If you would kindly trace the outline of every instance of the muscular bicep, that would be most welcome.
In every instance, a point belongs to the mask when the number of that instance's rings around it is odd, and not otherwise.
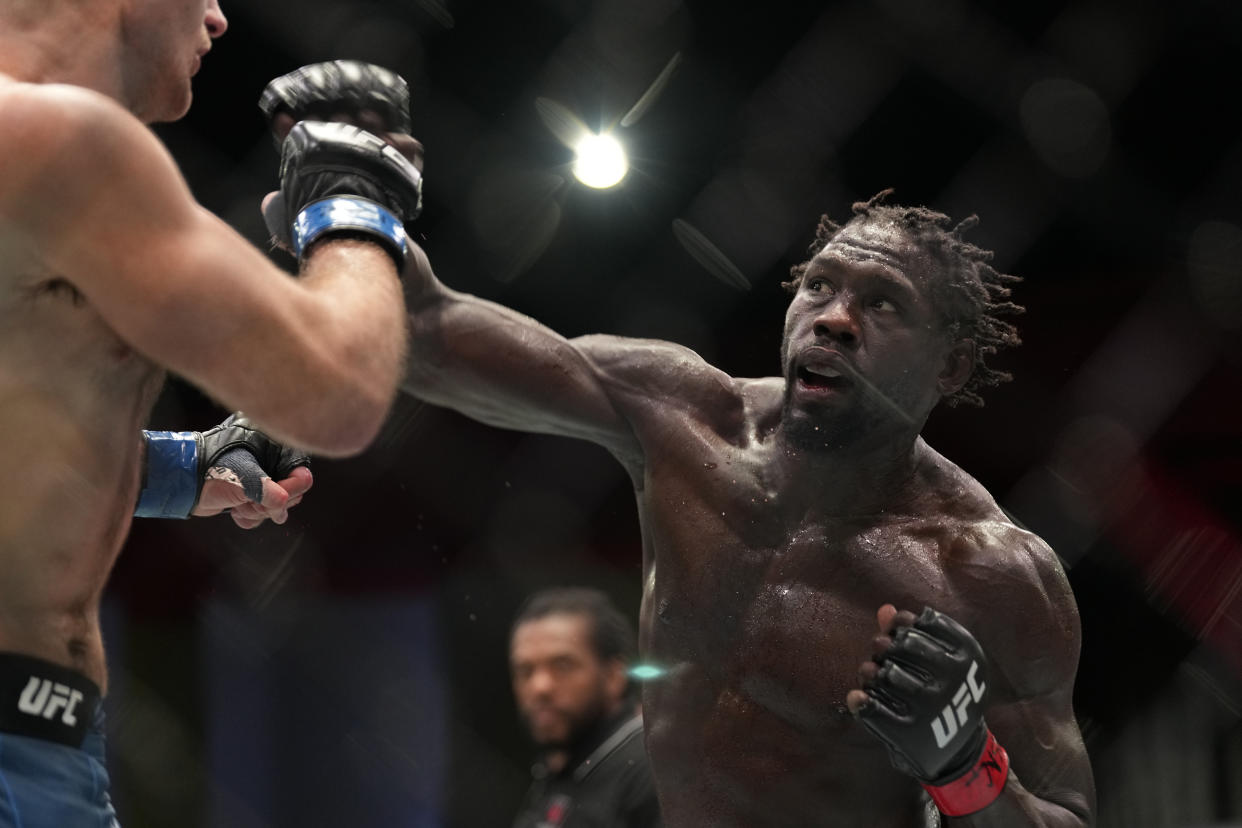
[[[148,358],[184,376],[228,406],[241,407],[279,436],[324,453],[352,453],[364,442],[344,432],[377,427],[394,389],[403,343],[399,289],[390,260],[379,250],[362,250],[345,262],[366,265],[369,256],[389,271],[390,290],[381,303],[374,281],[366,290],[333,289],[331,300],[290,278],[225,223],[197,204],[173,161],[156,136],[113,102],[80,89],[39,89],[22,100],[28,131],[0,136],[23,144],[31,162],[9,181],[4,206],[6,222],[16,227],[45,269],[73,284],[121,339]],[[376,357],[381,330],[392,331],[383,354]],[[343,264],[337,274],[361,284],[365,273],[350,274]]]
[[[1011,556],[992,581],[994,591],[1008,609],[1001,624],[980,625],[994,685],[993,700],[986,713],[987,723],[1009,755],[1012,770],[1023,787],[1040,799],[1056,804],[1088,822],[1095,805],[1093,776],[1083,739],[1073,712],[1072,699],[1081,642],[1081,629],[1077,609],[1065,575],[1051,550],[1035,537],[1024,534],[1005,537]]]
[[[420,278],[411,279],[413,294],[406,299],[410,309],[411,349],[404,389],[422,399],[457,410],[469,416],[495,426],[588,439],[604,446],[623,459],[636,457],[642,450],[634,419],[644,402],[663,397],[677,404],[663,379],[677,366],[678,346],[611,336],[592,336],[569,340],[523,314],[488,301],[453,291],[435,280],[423,259]]]

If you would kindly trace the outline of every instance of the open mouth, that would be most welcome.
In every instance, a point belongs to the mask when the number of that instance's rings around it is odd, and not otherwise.
[[[841,390],[849,387],[854,383],[840,371],[826,366],[812,366],[802,365],[797,370],[797,375],[800,385],[812,390]]]

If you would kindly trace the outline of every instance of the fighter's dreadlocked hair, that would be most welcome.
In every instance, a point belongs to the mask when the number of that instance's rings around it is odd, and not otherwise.
[[[986,363],[986,357],[1002,348],[1019,345],[1021,341],[1016,328],[998,317],[1022,313],[1025,309],[1007,300],[1011,292],[1008,285],[1021,281],[1020,277],[999,273],[989,263],[994,254],[963,240],[960,234],[978,224],[978,216],[971,215],[949,230],[949,216],[923,207],[908,207],[883,203],[893,191],[890,187],[880,192],[867,201],[852,204],[854,216],[847,224],[861,221],[890,222],[898,225],[927,250],[940,265],[943,278],[932,280],[933,302],[946,324],[949,335],[954,339],[972,339],[976,348],[975,368],[964,387],[945,399],[951,407],[961,403],[982,406],[984,401],[978,392],[984,388],[1012,379],[1009,373],[992,369]],[[823,214],[817,227],[816,239],[808,251],[812,259],[844,228]],[[791,279],[782,285],[793,294],[798,290],[810,263],[810,259],[790,268]]]

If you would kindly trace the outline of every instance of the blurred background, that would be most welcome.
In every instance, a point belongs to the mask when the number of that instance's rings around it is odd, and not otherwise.
[[[258,201],[276,182],[277,155],[254,103],[269,78],[315,60],[356,57],[390,66],[411,81],[415,133],[427,145],[425,211],[416,229],[441,278],[453,287],[505,303],[570,336],[600,332],[674,339],[735,376],[774,375],[786,296],[778,284],[805,255],[820,213],[848,218],[851,203],[893,186],[896,200],[982,220],[967,238],[996,252],[997,269],[1024,277],[1016,292],[1024,345],[994,361],[1016,379],[988,393],[986,408],[934,412],[927,440],[983,482],[1014,517],[1049,541],[1062,557],[1080,606],[1085,637],[1075,705],[1094,765],[1103,827],[1242,825],[1242,390],[1242,137],[1238,132],[1242,5],[1229,0],[1041,2],[879,0],[728,2],[701,0],[224,0],[231,27],[203,65],[189,117],[159,129],[200,200],[262,246]],[[105,612],[112,680],[110,753],[118,806],[125,826],[505,826],[529,781],[530,747],[516,721],[506,668],[508,623],[524,595],[546,585],[601,586],[637,619],[641,554],[633,495],[621,467],[593,445],[496,430],[402,397],[374,448],[355,460],[315,462],[316,487],[287,524],[242,533],[228,519],[137,522],[112,582]],[[631,155],[631,173],[610,191],[580,186],[546,116],[567,111],[593,129],[615,129]],[[158,403],[151,428],[208,428],[228,413],[176,380]]]

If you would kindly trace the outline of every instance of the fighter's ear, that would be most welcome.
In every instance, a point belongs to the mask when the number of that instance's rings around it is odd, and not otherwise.
[[[973,339],[962,339],[955,342],[946,353],[938,378],[938,389],[941,395],[945,397],[952,395],[959,390],[966,384],[974,370],[976,355],[976,347]]]
[[[614,658],[605,663],[605,681],[607,690],[611,698],[620,699],[624,696],[629,681],[628,666],[623,660]]]

